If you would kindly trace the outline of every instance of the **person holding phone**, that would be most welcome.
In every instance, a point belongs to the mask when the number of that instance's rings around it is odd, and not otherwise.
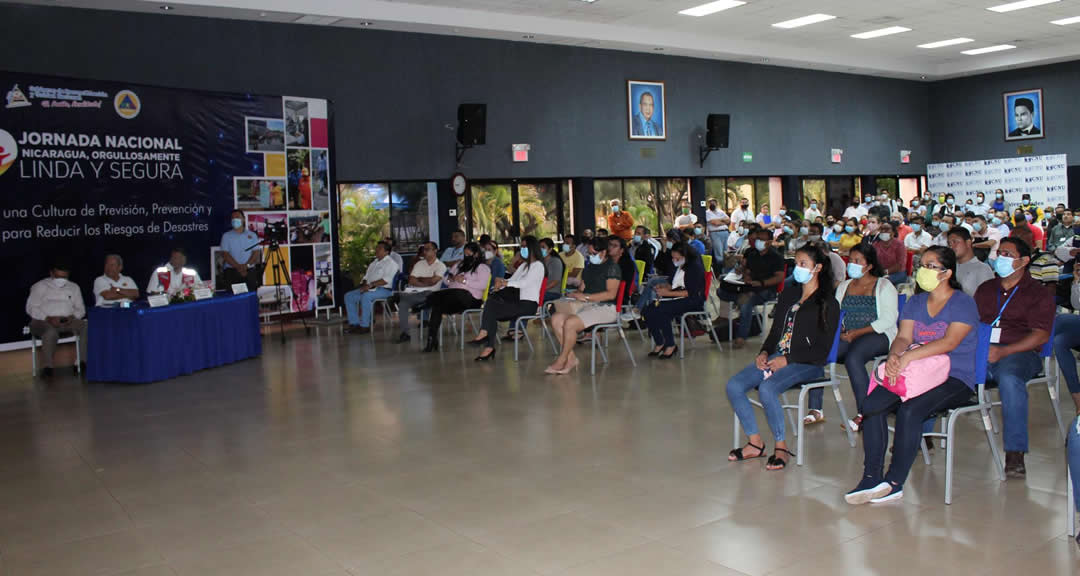
[[[43,367],[40,376],[49,379],[53,374],[53,357],[61,334],[72,334],[79,337],[78,343],[82,360],[80,368],[84,369],[87,356],[86,324],[84,318],[86,313],[81,291],[78,285],[69,280],[70,268],[66,262],[59,260],[51,266],[49,277],[39,281],[32,286],[26,305],[26,313],[31,317],[30,326],[31,334],[42,341]]]

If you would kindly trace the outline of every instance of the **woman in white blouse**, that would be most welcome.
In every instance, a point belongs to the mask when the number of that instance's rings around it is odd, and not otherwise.
[[[536,237],[527,236],[522,239],[520,255],[524,262],[519,265],[510,279],[495,278],[493,287],[495,291],[490,294],[482,315],[481,330],[471,344],[484,347],[480,354],[475,360],[479,362],[492,360],[495,355],[495,345],[497,337],[498,322],[515,319],[521,316],[535,314],[537,310],[541,290],[546,271],[541,255],[541,249]]]

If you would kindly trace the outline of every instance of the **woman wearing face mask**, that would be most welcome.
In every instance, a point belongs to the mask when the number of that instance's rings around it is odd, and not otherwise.
[[[672,229],[667,232],[663,251],[655,260],[656,275],[646,280],[636,304],[637,312],[643,314],[646,307],[658,298],[656,288],[662,285],[669,284],[669,279],[676,271],[673,261],[672,249],[682,241],[682,235],[678,230]]]
[[[770,214],[768,205],[765,204],[761,206],[759,215],[757,216],[756,221],[760,226],[765,227],[770,227],[773,223],[773,219]]]
[[[866,365],[876,357],[886,355],[897,332],[898,296],[893,284],[884,278],[873,247],[861,244],[851,249],[847,272],[848,279],[837,287],[835,297],[845,312],[837,358],[844,363],[858,409],[866,396],[870,380]],[[809,394],[809,412],[804,420],[808,425],[824,421],[822,410],[824,389],[814,389]]]
[[[490,269],[491,281],[493,286],[496,279],[505,279],[506,275],[506,267],[503,261],[497,244],[492,240],[489,239],[485,242],[482,238],[480,245],[483,250],[482,256]]]
[[[765,445],[758,430],[754,409],[748,398],[749,391],[756,388],[775,442],[775,450],[765,466],[770,470],[782,470],[794,455],[787,449],[784,411],[779,395],[791,387],[823,376],[825,361],[831,348],[839,317],[839,306],[835,299],[830,260],[821,249],[808,244],[796,253],[794,278],[802,287],[782,291],[778,299],[775,318],[769,333],[755,361],[730,379],[726,387],[727,396],[748,438],[746,446],[730,451],[729,461],[738,461],[765,456]]]
[[[583,288],[554,303],[555,313],[552,318],[552,328],[561,346],[561,352],[554,362],[545,370],[545,374],[564,375],[575,369],[579,365],[573,350],[576,344],[578,333],[594,325],[615,322],[618,316],[615,303],[619,285],[625,276],[619,264],[624,252],[620,239],[614,237],[609,239],[595,239],[590,250],[590,266],[583,272]]]
[[[991,207],[994,212],[998,212],[1007,211],[1006,205],[1004,199],[1004,191],[1001,189],[996,189],[994,195],[994,200],[991,205]]]
[[[842,254],[846,254],[856,245],[862,241],[862,236],[859,232],[859,226],[858,221],[854,219],[850,219],[845,224],[844,229],[838,244],[838,251]]]
[[[690,246],[680,243],[672,247],[672,256],[676,271],[669,279],[669,283],[656,287],[657,296],[670,300],[659,300],[645,308],[644,315],[649,332],[654,342],[654,348],[648,356],[666,359],[673,357],[678,350],[672,328],[673,322],[686,312],[702,310],[705,300],[705,271],[700,256]]]
[[[491,269],[484,261],[484,256],[478,243],[470,242],[464,246],[462,261],[456,264],[450,269],[447,281],[447,288],[433,292],[428,296],[425,305],[430,311],[427,344],[423,351],[431,352],[439,349],[439,333],[443,314],[458,314],[468,309],[481,308],[483,295],[491,279]]]
[[[866,397],[861,406],[864,416],[861,423],[864,449],[864,468],[862,480],[845,498],[849,504],[877,503],[899,500],[903,495],[903,485],[917,454],[925,420],[933,414],[963,405],[972,397],[975,386],[975,355],[979,315],[974,300],[962,291],[956,277],[956,256],[948,247],[931,247],[923,254],[922,265],[917,274],[918,293],[907,302],[902,312],[899,330],[891,345],[885,371],[888,378],[894,378],[914,360],[942,354],[948,355],[950,362],[948,377],[941,385],[904,402],[894,393],[882,386],[877,387]],[[889,443],[888,416],[895,412],[894,448],[888,473],[884,474],[884,461]],[[922,345],[909,350],[913,342]]]
[[[483,347],[481,353],[475,360],[479,362],[494,360],[498,322],[511,320],[524,315],[534,314],[537,309],[542,285],[546,272],[541,256],[540,244],[534,236],[527,236],[522,239],[523,246],[519,249],[522,261],[510,279],[495,278],[492,291],[485,306],[481,320],[481,329],[476,338],[469,343]]]
[[[828,229],[828,233],[824,239],[834,250],[839,249],[839,245],[844,229],[844,222],[836,222]]]

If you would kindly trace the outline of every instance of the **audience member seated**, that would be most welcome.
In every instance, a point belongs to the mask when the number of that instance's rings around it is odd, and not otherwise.
[[[399,270],[404,270],[405,268],[403,259],[400,254],[396,252],[395,246],[396,246],[395,242],[391,236],[387,236],[383,238],[383,242],[386,243],[389,248],[389,256],[398,266]]]
[[[1080,379],[1077,372],[1077,362],[1073,353],[1074,349],[1080,348],[1080,315],[1066,313],[1057,315],[1054,326],[1055,335],[1053,344],[1057,364],[1061,371],[1073,400],[1078,413],[1080,413]],[[1080,310],[1080,259],[1073,265],[1073,275],[1070,293],[1070,302],[1074,310]]]
[[[1067,463],[1071,474],[1071,478],[1073,486],[1073,491],[1075,510],[1080,510],[1080,415],[1078,415],[1075,420],[1069,423],[1066,445],[1067,447]],[[1075,540],[1078,546],[1080,546],[1080,530],[1075,536]]]
[[[838,349],[837,361],[844,363],[858,408],[866,397],[870,379],[866,364],[875,358],[886,354],[897,331],[898,305],[898,294],[892,283],[885,278],[878,264],[876,251],[873,247],[862,244],[852,249],[846,269],[849,279],[839,284],[835,296],[845,314]],[[814,389],[809,394],[809,412],[804,420],[808,424],[823,422],[825,418],[822,412],[824,389]]]
[[[727,241],[726,254],[731,254],[741,252],[746,246],[746,240],[752,226],[757,226],[756,223],[750,222],[751,223],[741,222],[735,228],[734,232],[730,234]]]
[[[517,267],[510,279],[494,278],[494,291],[490,293],[482,315],[480,332],[471,344],[484,347],[475,360],[479,362],[494,360],[498,322],[512,320],[524,315],[531,315],[536,313],[546,269],[541,259],[540,244],[534,236],[524,236],[522,240],[523,264]]]
[[[441,261],[448,268],[460,262],[463,258],[464,245],[466,240],[466,236],[464,230],[458,229],[453,232],[451,236],[451,245],[445,249],[441,257]]]
[[[135,282],[132,278],[121,274],[123,269],[123,260],[119,254],[111,254],[105,257],[104,274],[95,279],[93,286],[96,306],[115,306],[131,302],[139,297],[139,291]]]
[[[48,378],[53,375],[53,357],[61,334],[71,334],[79,337],[79,349],[83,369],[87,358],[87,342],[84,301],[79,286],[69,280],[70,268],[67,263],[58,260],[51,268],[49,277],[32,284],[25,308],[27,315],[31,318],[29,327],[32,335],[42,341],[42,366],[41,377]]]
[[[897,238],[895,230],[889,221],[880,222],[877,239],[872,245],[876,252],[880,272],[895,286],[907,281],[906,260],[906,251],[901,240]]]
[[[868,215],[866,223],[863,227],[862,242],[872,244],[876,243],[880,232],[881,221],[877,215],[873,213]],[[875,203],[874,209],[878,208],[879,205]]]
[[[655,258],[655,275],[645,281],[640,293],[635,309],[639,316],[643,313],[644,309],[658,298],[654,288],[667,284],[676,271],[672,251],[675,245],[682,243],[682,233],[676,229],[672,229],[667,232],[665,240],[665,249]]]
[[[569,270],[567,281],[567,288],[580,286],[582,273],[585,266],[585,258],[578,249],[576,237],[572,234],[566,234],[563,238],[564,243],[562,252],[560,256],[564,264]]]
[[[751,329],[753,308],[776,298],[777,288],[784,279],[784,259],[769,244],[771,233],[762,227],[753,234],[753,246],[744,253],[741,268],[742,284],[723,282],[717,291],[718,297],[724,301],[737,303],[740,310],[738,332],[732,346],[737,349],[743,347]]]
[[[704,243],[697,238],[701,235],[701,231],[700,227],[691,226],[687,228],[682,229],[683,238],[686,243],[700,254],[706,254],[706,249]]]
[[[645,266],[645,275],[648,276],[654,274],[654,265],[657,254],[654,244],[650,241],[648,228],[639,225],[636,229],[632,241],[633,259],[644,262]]]
[[[562,281],[564,270],[564,263],[556,251],[554,242],[548,238],[544,238],[539,241],[542,258],[546,269],[547,289],[544,299],[545,302],[554,301],[562,297]]]
[[[853,218],[846,221],[843,233],[840,238],[838,245],[838,250],[842,255],[846,255],[853,247],[861,242],[863,238],[859,230],[859,222]]]
[[[186,251],[180,247],[172,248],[169,261],[166,265],[156,268],[149,281],[147,291],[150,295],[164,293],[171,296],[186,288],[192,288],[202,284],[201,278],[196,270],[186,267]]]
[[[834,222],[830,227],[825,240],[834,250],[839,249],[839,244],[844,231],[844,224],[840,222]]]
[[[955,255],[947,247],[931,247],[924,252],[922,266],[916,274],[917,293],[904,306],[898,333],[892,343],[885,368],[887,378],[897,378],[912,362],[942,354],[949,356],[950,370],[944,382],[931,390],[902,402],[900,397],[883,386],[877,386],[863,401],[860,429],[863,435],[864,465],[863,477],[857,486],[844,497],[852,505],[893,501],[903,498],[903,487],[920,445],[924,422],[932,415],[964,404],[972,397],[975,386],[975,357],[977,338],[978,311],[972,298],[961,291],[957,280]],[[889,445],[888,416],[896,413],[892,455],[888,473],[884,472],[884,460]]]
[[[957,278],[964,292],[974,298],[977,288],[985,282],[994,278],[994,273],[987,264],[974,257],[972,237],[965,227],[955,227],[948,231],[948,246],[955,253],[957,260]]]
[[[997,249],[1000,241],[1003,236],[997,228],[989,225],[985,217],[981,215],[977,215],[974,220],[973,227],[976,237],[974,240],[972,248],[981,250],[987,261],[991,261],[997,258]]]
[[[924,227],[925,219],[921,216],[915,216],[910,220],[911,233],[904,238],[904,245],[907,251],[916,255],[921,254],[926,248],[930,247],[933,238]]]
[[[437,258],[438,248],[434,242],[428,242],[421,245],[409,274],[406,287],[399,297],[398,308],[399,343],[409,342],[412,338],[409,334],[409,323],[410,313],[424,303],[432,292],[440,289],[448,266]],[[462,257],[457,261],[459,265],[464,256],[464,245],[462,251]]]
[[[1050,231],[1047,246],[1047,251],[1052,251],[1063,245],[1076,234],[1073,211],[1069,210],[1063,210],[1060,220]]]
[[[481,237],[479,244],[483,252],[483,256],[491,271],[492,285],[494,285],[495,279],[505,279],[506,275],[506,266],[501,256],[501,252],[496,242],[488,238]]]
[[[824,241],[818,240],[809,242],[818,246],[821,250],[827,254],[830,260],[833,276],[833,281],[834,285],[838,285],[846,279],[846,264],[841,256]]]
[[[765,454],[765,445],[759,432],[753,406],[748,397],[751,390],[757,388],[760,401],[775,442],[775,449],[766,466],[770,471],[783,469],[794,454],[787,449],[784,410],[779,395],[795,385],[824,376],[823,367],[830,351],[838,323],[839,306],[835,299],[830,260],[817,246],[808,245],[796,252],[794,278],[802,286],[783,291],[777,303],[775,320],[755,361],[731,378],[726,385],[727,396],[748,438],[746,446],[731,451],[728,460],[735,461],[761,457]]]
[[[431,352],[439,349],[439,333],[443,315],[450,314],[458,314],[466,310],[480,308],[484,292],[488,287],[491,280],[490,268],[485,262],[479,244],[474,242],[465,244],[463,261],[451,268],[446,284],[447,288],[430,293],[424,306],[430,310],[427,344],[423,351]]]
[[[393,278],[399,271],[395,261],[389,257],[389,246],[384,242],[380,241],[375,247],[375,259],[369,264],[362,282],[360,286],[345,294],[345,306],[349,325],[348,332],[364,334],[370,332],[372,320],[374,301],[389,298],[393,293]]]
[[[1031,247],[1018,238],[1002,239],[995,265],[997,276],[985,282],[976,290],[975,299],[981,321],[993,326],[987,378],[999,387],[1004,422],[1003,435],[1006,454],[1005,471],[1008,477],[1021,478],[1026,475],[1024,455],[1028,450],[1028,397],[1026,383],[1040,371],[1042,364],[1039,354],[1040,348],[1048,341],[1054,320],[1055,305],[1053,295],[1027,272],[1031,258]]]
[[[590,229],[586,228],[582,233],[576,244],[576,249],[583,257],[587,259],[592,240],[594,236],[593,231]]]
[[[634,219],[630,213],[622,210],[620,201],[617,198],[610,201],[611,211],[607,217],[607,221],[610,234],[624,239],[624,241],[628,241],[633,237],[634,223]]]
[[[595,325],[613,323],[617,320],[616,301],[619,284],[624,278],[624,273],[619,263],[625,255],[625,246],[621,238],[611,237],[607,239],[595,238],[590,253],[590,264],[583,273],[583,288],[554,303],[555,313],[552,318],[552,328],[561,346],[560,354],[553,363],[545,369],[545,374],[564,375],[577,368],[578,361],[573,351],[578,333]]]
[[[674,334],[672,328],[673,322],[680,320],[683,313],[702,310],[707,296],[705,292],[705,274],[712,273],[705,270],[700,256],[691,248],[684,244],[680,243],[673,246],[672,251],[675,272],[665,283],[655,287],[655,293],[660,298],[670,300],[657,300],[645,308],[643,314],[655,347],[649,356],[668,359],[674,356],[677,351]]]
[[[1032,229],[1026,222],[1021,222],[1021,224],[1014,226],[1008,236],[1010,238],[1016,238],[1021,240],[1029,246],[1034,246],[1034,237]],[[1000,252],[1000,245],[999,247],[999,254]]]

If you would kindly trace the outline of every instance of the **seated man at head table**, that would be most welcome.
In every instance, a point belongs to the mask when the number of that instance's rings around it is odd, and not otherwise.
[[[147,290],[147,294],[167,294],[171,296],[185,288],[194,288],[203,283],[196,269],[186,268],[186,251],[180,247],[174,247],[171,252],[169,262],[155,270],[150,279]]]
[[[121,274],[123,267],[123,260],[119,254],[110,254],[105,257],[104,274],[95,279],[93,286],[93,292],[95,296],[95,305],[100,307],[119,306],[139,298],[139,291],[135,282],[132,278]]]
[[[81,367],[85,368],[87,340],[86,336],[85,309],[81,292],[77,284],[69,281],[70,268],[64,261],[57,261],[51,268],[49,277],[39,281],[32,286],[26,304],[26,313],[31,317],[30,328],[31,333],[42,341],[43,367],[40,376],[47,379],[52,376],[53,358],[59,338],[61,334],[71,334],[79,336],[79,349],[82,362]]]

